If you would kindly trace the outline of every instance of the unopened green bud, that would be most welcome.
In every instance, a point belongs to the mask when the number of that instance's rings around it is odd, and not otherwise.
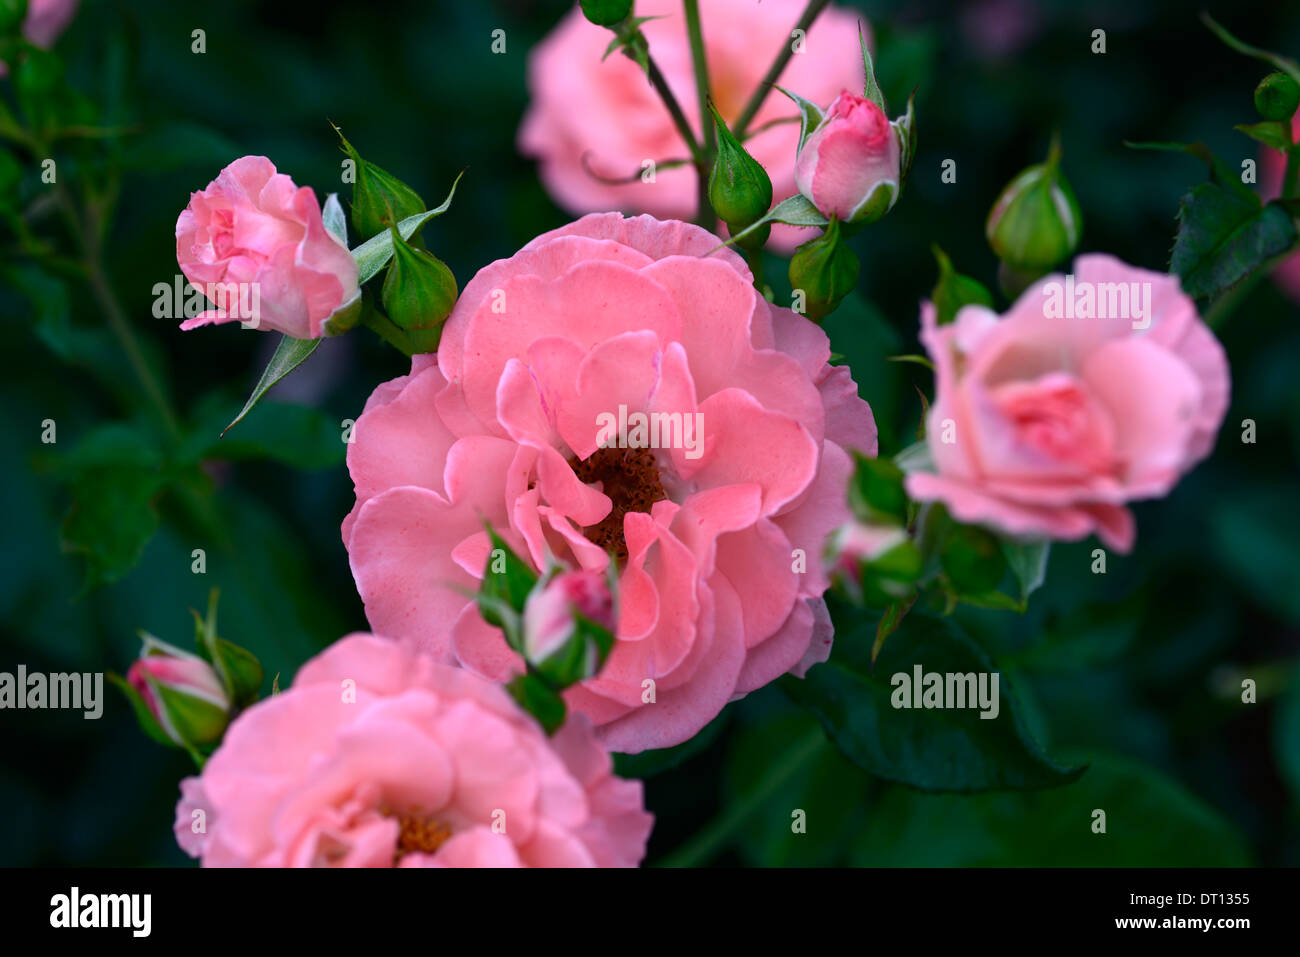
[[[1079,245],[1082,221],[1081,213],[1072,189],[1060,170],[1060,147],[1054,143],[1046,162],[1029,167],[1014,178],[1001,194],[990,212],[986,226],[986,236],[994,252],[1003,262],[1023,270],[1045,272],[1068,258]]]
[[[748,153],[740,142],[731,132],[715,108],[710,104],[717,132],[718,146],[717,156],[708,183],[708,196],[714,211],[734,235],[765,216],[772,204],[773,190],[771,180],[763,166]],[[760,248],[769,231],[759,230],[739,243],[746,248]]]
[[[931,248],[939,267],[939,276],[931,295],[937,314],[937,324],[945,324],[952,321],[958,311],[966,305],[979,305],[992,308],[994,304],[993,297],[986,287],[971,277],[956,272],[949,257],[936,244]]]
[[[858,256],[842,241],[839,221],[833,218],[823,235],[798,247],[789,265],[789,279],[795,295],[795,311],[804,313],[808,318],[818,321],[835,309],[841,300],[856,287],[860,266]]]
[[[632,12],[633,0],[581,0],[580,6],[584,15],[588,21],[599,26],[611,27],[625,20]]]
[[[1257,112],[1266,120],[1282,122],[1290,120],[1300,105],[1300,85],[1290,75],[1280,72],[1274,72],[1265,77],[1259,84],[1254,93],[1254,101]]]
[[[393,257],[383,284],[381,297],[384,308],[392,322],[406,332],[412,343],[421,352],[432,352],[436,350],[444,323],[454,306],[458,293],[457,283],[450,269],[440,260],[427,251],[416,248],[403,240],[395,227],[390,227],[393,241]]]
[[[395,224],[408,217],[426,211],[426,204],[412,188],[384,169],[362,158],[336,127],[344,148],[354,165],[353,196],[351,207],[352,224],[362,240],[369,239],[387,229],[390,224]]]

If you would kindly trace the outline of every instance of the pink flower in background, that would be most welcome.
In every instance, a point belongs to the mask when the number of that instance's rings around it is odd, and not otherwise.
[[[64,31],[76,12],[79,0],[29,0],[26,15],[22,25],[22,34],[27,41],[35,46],[45,49],[52,47],[57,39]],[[0,78],[8,74],[8,64],[0,59]]]
[[[324,228],[321,208],[311,187],[297,187],[287,175],[279,174],[268,158],[248,155],[230,163],[205,190],[193,193],[176,224],[177,261],[184,276],[220,307],[181,323],[182,330],[237,320],[302,339],[320,338],[325,321],[335,312],[359,298],[358,265],[344,245]]]
[[[1280,196],[1282,189],[1282,181],[1285,169],[1285,157],[1278,151],[1264,147],[1260,160],[1260,170],[1259,179],[1261,192],[1267,201]],[[1272,278],[1293,301],[1300,302],[1300,252],[1284,260],[1273,269]],[[1300,112],[1292,120],[1292,137],[1300,136]]]
[[[937,326],[933,304],[923,305],[921,338],[936,366],[936,395],[927,420],[927,441],[937,472],[910,473],[906,488],[915,499],[944,502],[957,520],[988,525],[1017,537],[1076,540],[1095,532],[1108,546],[1127,552],[1135,539],[1134,519],[1125,502],[1164,496],[1187,470],[1210,452],[1229,401],[1229,375],[1225,353],[1173,276],[1131,267],[1108,255],[1085,255],[1076,260],[1072,287],[1061,275],[1047,276],[1022,294],[1004,317],[976,305],[961,309],[952,324]],[[1109,314],[1111,318],[1085,317],[1082,305],[1061,316],[1057,308],[1073,291],[1075,304],[1086,294],[1094,297],[1093,315]],[[1127,301],[1128,309],[1110,308]]]
[[[810,135],[799,152],[795,170],[795,180],[799,191],[826,216],[836,215],[841,221],[849,222],[887,212],[896,200],[901,186],[901,150],[897,134],[883,111],[870,100],[845,90],[829,106],[822,121]]]
[[[1031,0],[976,0],[961,6],[960,22],[963,38],[980,59],[997,61],[1009,58],[1022,49],[1042,32],[1043,10]]]
[[[541,179],[558,204],[574,213],[622,210],[690,220],[696,212],[696,174],[690,164],[664,169],[664,160],[687,158],[688,151],[665,108],[639,67],[620,53],[601,61],[613,33],[587,22],[575,3],[570,13],[530,55],[528,73],[532,101],[518,136],[521,151],[540,160]],[[714,101],[725,120],[733,125],[781,48],[793,42],[791,33],[806,4],[803,0],[701,0],[701,19]],[[793,54],[778,83],[816,103],[829,103],[843,87],[860,87],[863,81],[857,14],[829,6],[816,20],[805,39],[804,52]],[[654,57],[696,132],[700,128],[692,62],[680,0],[637,0],[635,15],[663,17],[642,24]],[[783,123],[757,133],[765,123],[798,114],[789,99],[773,90],[752,124],[745,148],[769,171],[777,201],[795,193],[794,164],[799,135],[799,122]],[[646,160],[658,163],[654,183],[606,184],[592,177],[583,164],[584,154],[593,170],[610,179],[640,174]],[[813,235],[796,227],[778,226],[773,229],[774,246],[790,249]]]
[[[757,296],[743,261],[698,226],[613,214],[592,215],[536,239],[512,258],[488,265],[468,284],[444,330],[438,355],[415,357],[410,374],[377,387],[356,424],[347,457],[358,501],[342,526],[353,573],[374,630],[418,645],[494,680],[505,680],[523,665],[464,592],[477,589],[490,554],[485,520],[540,571],[551,560],[602,573],[612,551],[619,563],[619,614],[615,647],[600,675],[566,691],[569,707],[588,716],[612,750],[631,751],[675,745],[699,731],[730,700],[828,656],[832,631],[821,596],[828,584],[822,554],[827,535],[847,519],[846,488],[853,467],[846,447],[876,453],[876,426],[846,367],[830,367],[828,338],[816,325]],[[656,448],[636,447],[634,424],[614,442],[601,429],[612,417],[630,423],[654,414],[668,440]]]
[[[642,859],[653,818],[642,807],[641,783],[612,777],[610,757],[597,743],[587,720],[577,715],[549,740],[531,717],[521,711],[503,689],[462,670],[441,665],[406,645],[357,633],[340,640],[301,668],[292,687],[250,708],[235,721],[199,777],[183,780],[175,825],[178,843],[206,866],[357,866],[388,867],[635,866]]]
[[[79,0],[29,0],[27,11],[22,30],[24,36],[31,44],[44,48],[51,47],[60,34],[64,31],[76,12]]]

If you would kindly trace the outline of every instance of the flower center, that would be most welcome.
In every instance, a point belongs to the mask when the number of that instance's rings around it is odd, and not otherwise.
[[[579,480],[590,485],[599,483],[600,489],[612,502],[611,512],[597,524],[584,528],[584,535],[592,542],[614,555],[620,565],[626,562],[628,551],[624,536],[624,516],[630,512],[649,512],[654,503],[667,498],[661,480],[658,462],[649,449],[608,447],[599,449],[586,459],[572,463],[572,467]]]
[[[413,811],[404,815],[396,815],[400,829],[395,848],[394,863],[399,862],[406,854],[413,853],[434,854],[452,835],[451,828],[445,823],[433,817]]]

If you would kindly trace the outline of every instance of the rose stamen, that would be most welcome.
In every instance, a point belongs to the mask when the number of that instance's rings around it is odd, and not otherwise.
[[[600,490],[614,503],[609,514],[598,523],[583,529],[584,534],[590,541],[614,555],[620,565],[625,563],[628,555],[624,534],[624,516],[630,512],[649,512],[654,503],[668,497],[663,487],[658,461],[649,449],[608,447],[599,449],[586,459],[570,463],[579,480],[589,485],[599,484]]]

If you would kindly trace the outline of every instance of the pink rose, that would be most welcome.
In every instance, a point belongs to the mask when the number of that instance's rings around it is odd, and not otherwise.
[[[1281,195],[1285,163],[1284,155],[1276,150],[1264,148],[1261,155],[1259,176],[1260,188],[1265,200],[1270,200]],[[1300,302],[1300,252],[1284,260],[1273,269],[1272,278],[1293,301]],[[1292,137],[1300,136],[1300,112],[1292,118]]]
[[[877,218],[889,210],[897,199],[901,183],[901,150],[897,134],[881,109],[870,100],[845,90],[831,104],[817,128],[809,135],[798,155],[794,174],[798,190],[826,216],[834,215],[845,222]]]
[[[696,214],[696,173],[690,164],[664,169],[663,161],[688,158],[688,151],[662,103],[638,66],[620,53],[601,61],[613,33],[587,22],[575,3],[567,18],[529,55],[528,78],[532,101],[518,136],[520,151],[541,161],[541,179],[558,204],[574,213],[622,210],[688,220]],[[701,0],[701,21],[715,105],[729,125],[737,119],[779,51],[792,42],[791,32],[805,6],[805,0]],[[828,102],[844,86],[862,83],[862,64],[858,36],[858,14],[830,6],[819,16],[806,36],[804,52],[792,55],[778,83],[817,103]],[[680,0],[637,0],[635,15],[663,17],[641,25],[654,57],[695,131],[700,131],[698,104],[685,21]],[[768,170],[777,200],[794,194],[794,158],[800,134],[797,120],[761,129],[773,120],[798,117],[793,103],[773,90],[751,125],[745,148]],[[607,184],[593,177],[583,166],[584,155],[591,169],[609,179],[640,175],[647,159],[658,164],[653,182]],[[772,244],[787,251],[810,236],[796,227],[775,226]]]
[[[199,777],[183,780],[175,827],[178,843],[206,866],[369,866],[373,867],[634,866],[642,859],[653,818],[643,810],[640,783],[612,777],[610,760],[583,717],[572,717],[552,739],[499,688],[461,669],[447,667],[398,643],[356,633],[340,640],[300,669],[292,687],[241,713]]]
[[[237,320],[306,340],[322,336],[324,322],[335,312],[354,303],[360,295],[357,264],[344,245],[324,228],[321,209],[310,187],[297,188],[289,177],[279,173],[265,156],[247,156],[231,162],[205,190],[193,193],[176,224],[177,260],[185,277],[219,307],[181,323],[182,330]]]
[[[1229,401],[1229,374],[1224,352],[1174,277],[1129,266],[1109,255],[1079,256],[1072,279],[1051,274],[1025,291],[1003,318],[978,305],[962,308],[951,325],[937,326],[933,304],[923,306],[921,338],[936,366],[936,395],[927,420],[927,442],[938,473],[912,472],[906,488],[915,499],[944,502],[959,521],[989,525],[1013,536],[1074,540],[1095,532],[1109,547],[1128,552],[1135,538],[1134,518],[1124,502],[1166,495],[1183,473],[1210,452]]]
[[[527,599],[523,613],[523,633],[524,653],[533,663],[542,661],[560,649],[575,631],[575,613],[612,632],[615,628],[613,599],[604,575],[589,571],[579,570],[559,573],[549,580],[542,579]]]
[[[619,614],[615,646],[601,673],[564,693],[570,707],[590,717],[604,742],[619,752],[666,747],[691,738],[731,700],[828,655],[832,631],[821,596],[828,584],[821,553],[828,533],[847,519],[846,488],[853,466],[845,447],[876,453],[875,423],[846,367],[830,367],[828,338],[816,325],[757,296],[743,260],[698,226],[611,213],[590,216],[537,238],[512,258],[488,265],[468,284],[446,325],[437,357],[416,356],[410,375],[379,386],[356,424],[347,457],[358,501],[342,526],[354,576],[375,631],[419,643],[439,657],[501,682],[523,667],[498,630],[486,624],[464,590],[477,590],[491,550],[485,520],[539,570],[554,562],[603,573],[613,551],[619,563]],[[652,414],[659,447],[643,447]]]

